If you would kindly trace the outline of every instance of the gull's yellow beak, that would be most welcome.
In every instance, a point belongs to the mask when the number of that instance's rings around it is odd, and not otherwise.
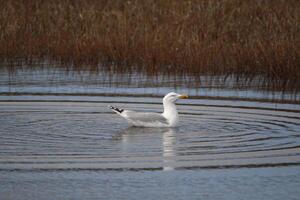
[[[189,97],[186,95],[181,95],[177,98],[182,99],[187,99]]]

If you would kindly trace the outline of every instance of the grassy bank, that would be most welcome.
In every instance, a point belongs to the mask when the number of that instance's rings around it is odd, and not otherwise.
[[[29,1],[21,0],[0,0],[0,55],[2,64],[20,59],[29,63],[36,59],[45,59],[81,69],[87,67],[93,69],[100,64],[108,65],[107,70],[113,70],[121,73],[125,71],[129,72],[137,70],[150,75],[163,74],[190,75],[194,76],[205,75],[234,75],[238,78],[250,80],[259,77],[267,87],[300,89],[300,0],[196,0],[192,1],[158,0],[141,1],[137,0],[124,1],[120,0],[87,0],[77,1],[67,0],[63,1],[57,0],[48,1],[38,0]]]

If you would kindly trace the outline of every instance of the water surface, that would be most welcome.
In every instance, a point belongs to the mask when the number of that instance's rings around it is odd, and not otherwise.
[[[245,90],[223,89],[219,88],[211,89],[204,95],[195,88],[149,87],[108,85],[90,80],[82,83],[78,79],[65,81],[46,82],[45,77],[38,73],[34,75],[31,73],[10,78],[1,73],[0,94],[0,199],[124,199],[124,197],[131,199],[286,199],[297,199],[299,195],[300,177],[300,106],[297,102],[298,95],[293,100],[284,95],[285,103],[271,100],[283,98],[279,94],[275,94]],[[190,94],[191,99],[179,101],[180,125],[175,128],[145,128],[129,127],[126,122],[107,108],[108,104],[138,111],[162,112],[161,96],[165,93],[173,90]]]
[[[286,199],[295,200],[299,198],[300,176],[299,167],[289,167],[273,168],[253,168],[231,169],[195,170],[153,171],[146,170],[136,171],[114,171],[88,170],[48,171],[14,171],[6,172],[0,171],[0,193],[1,199],[11,199],[18,200],[29,199],[31,200],[50,199],[132,199],[136,200],[143,199],[192,199],[221,200],[226,199],[230,200],[251,199],[266,199],[279,200]]]
[[[162,106],[159,99],[145,97],[145,103],[140,102],[124,101],[119,97],[104,98],[98,97],[98,102],[77,102],[65,100],[55,101],[0,101],[1,116],[0,169],[130,169],[134,168],[143,169],[166,169],[200,167],[211,168],[246,166],[292,165],[300,163],[300,121],[299,110],[250,107],[218,105],[203,105],[196,100],[186,101],[184,105],[179,105],[181,124],[176,128],[148,128],[128,127],[127,122],[108,109],[107,105],[112,103],[121,107],[140,111],[161,112]]]

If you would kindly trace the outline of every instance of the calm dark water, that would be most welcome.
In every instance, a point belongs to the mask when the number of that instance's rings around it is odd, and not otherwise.
[[[100,84],[91,80],[82,82],[76,78],[63,80],[59,74],[59,81],[49,82],[39,73],[30,72],[17,75],[12,78],[1,74],[0,117],[0,199],[210,199],[295,199],[299,198],[300,174],[300,104],[276,103],[261,101],[270,95],[274,98],[279,98],[279,94],[252,92],[227,88],[227,92],[218,92],[222,89],[210,90],[206,93],[219,99],[199,98],[199,90],[181,87],[177,91],[191,94],[192,99],[180,101],[178,107],[180,114],[180,126],[176,128],[140,128],[128,127],[127,123],[107,108],[108,104],[139,111],[162,112],[161,97],[152,97],[148,94],[161,95],[168,91],[177,90],[166,86],[158,89],[154,87],[146,88]],[[256,94],[259,101],[247,101],[240,98],[254,98]],[[225,99],[230,96],[233,100]],[[57,76],[47,75],[52,78]]]

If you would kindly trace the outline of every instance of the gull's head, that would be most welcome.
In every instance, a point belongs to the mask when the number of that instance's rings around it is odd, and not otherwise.
[[[185,99],[189,97],[186,95],[180,94],[173,92],[171,92],[166,95],[165,96],[163,99],[163,102],[166,103],[174,103],[179,99]]]

